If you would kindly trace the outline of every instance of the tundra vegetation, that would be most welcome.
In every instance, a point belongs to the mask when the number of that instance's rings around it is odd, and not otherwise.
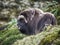
[[[48,0],[50,1],[44,0],[17,0],[19,1],[15,0],[0,0],[0,27],[6,25],[8,25],[5,29],[0,31],[0,45],[60,45],[60,0]],[[53,26],[47,26],[47,28],[44,28],[44,32],[43,30],[42,32],[37,34],[38,35],[27,35],[23,34],[18,30],[17,25],[17,19],[16,21],[18,14],[19,16],[19,13],[25,9],[30,8],[30,7],[35,8],[39,8],[43,10],[45,12],[50,12],[54,14],[57,20],[57,25],[52,27]]]

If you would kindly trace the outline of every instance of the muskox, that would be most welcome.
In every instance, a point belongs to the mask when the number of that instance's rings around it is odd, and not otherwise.
[[[19,29],[21,33],[25,34],[32,35],[39,33],[44,30],[42,29],[47,25],[56,25],[56,19],[54,15],[52,13],[48,12],[44,12],[40,9],[36,8],[29,8],[21,12],[20,13],[18,17],[17,22],[18,29]]]

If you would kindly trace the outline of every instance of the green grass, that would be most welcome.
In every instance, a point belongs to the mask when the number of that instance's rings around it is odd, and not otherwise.
[[[4,30],[0,31],[0,45],[10,45],[15,42],[14,41],[24,38],[26,35],[20,33],[20,31],[17,29],[16,22],[15,22],[16,20],[14,21],[13,20],[11,22],[8,23],[9,26],[6,28]],[[13,21],[13,22],[12,22]]]
[[[58,25],[51,28],[49,25],[45,30],[40,33],[36,35],[34,35],[28,36],[21,33],[20,32],[17,27],[16,24],[17,26],[16,19],[14,22],[13,20],[7,24],[10,25],[8,27],[1,31],[0,32],[0,45],[50,45],[48,44],[56,45],[60,45],[60,26],[58,26]]]

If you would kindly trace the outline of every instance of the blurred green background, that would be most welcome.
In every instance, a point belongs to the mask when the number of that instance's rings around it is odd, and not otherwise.
[[[33,8],[39,8],[43,10],[44,11],[52,12],[56,17],[58,22],[56,23],[60,24],[60,0],[0,0],[0,26],[5,24],[11,20],[13,18],[17,18],[18,14],[19,16],[20,11],[21,11],[28,8],[32,7]]]
[[[0,27],[4,25],[8,25],[8,27],[1,31],[0,32],[0,45],[60,45],[60,0],[0,0]],[[25,35],[19,32],[19,31],[16,25],[17,23],[17,19],[16,21],[17,17],[22,10],[27,9],[28,8],[39,8],[46,12],[50,12],[54,14],[57,20],[57,23],[58,25],[51,28],[51,26],[48,26],[46,30],[41,32],[40,34],[29,36],[30,35]],[[26,37],[27,37],[27,38],[26,39]],[[18,40],[18,41],[17,42],[17,40]],[[25,41],[26,41],[26,42],[25,43]]]

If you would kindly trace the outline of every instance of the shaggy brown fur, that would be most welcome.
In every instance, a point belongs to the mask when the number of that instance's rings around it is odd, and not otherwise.
[[[53,25],[56,25],[56,20],[55,16],[51,13],[47,12],[44,12],[40,9],[34,8],[31,8],[27,9],[21,12],[19,16],[18,15],[17,25],[19,29],[22,33],[31,35],[39,33],[42,31],[44,30],[42,29],[46,26],[44,25],[51,25],[49,24]]]

